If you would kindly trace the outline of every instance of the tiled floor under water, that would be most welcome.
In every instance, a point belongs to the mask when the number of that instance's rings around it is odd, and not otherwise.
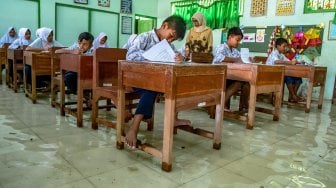
[[[336,187],[336,105],[331,105],[330,101],[324,101],[322,110],[318,110],[316,104],[312,105],[311,112],[307,114],[303,109],[282,106],[280,122],[273,122],[271,116],[257,113],[253,130],[247,130],[243,122],[225,119],[222,135],[222,150],[213,150],[211,140],[196,136],[180,131],[174,136],[173,151],[173,170],[168,173],[161,170],[161,164],[159,160],[142,152],[129,149],[117,150],[115,146],[115,130],[101,127],[97,130],[91,130],[90,113],[85,112],[84,128],[77,128],[75,118],[67,116],[62,117],[57,109],[51,108],[48,96],[39,96],[37,104],[33,104],[21,91],[15,93],[3,84],[0,88],[0,188],[26,188],[69,187],[87,188],[94,187],[98,188],[111,187],[188,187],[192,188],[199,187],[258,187]],[[144,124],[138,136],[142,140],[158,146],[162,143],[162,126],[163,104],[156,104],[155,122],[154,132],[146,132]],[[182,117],[191,120],[194,126],[205,127],[212,131],[214,123],[201,108],[180,113]],[[108,112],[101,110],[99,115],[107,115],[115,119],[115,111]]]

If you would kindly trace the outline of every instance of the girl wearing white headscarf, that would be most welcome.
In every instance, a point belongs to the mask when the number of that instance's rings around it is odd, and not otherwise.
[[[27,50],[37,50],[35,51],[49,50],[49,48],[54,47],[52,46],[59,47],[64,46],[58,42],[57,41],[53,39],[53,30],[49,28],[40,28],[38,33],[39,37],[40,38],[35,39],[26,49]]]
[[[107,42],[106,42],[108,37],[107,36],[105,33],[101,32],[102,33],[99,33],[98,37],[94,40],[93,45],[93,49],[102,48],[108,48],[109,46]]]
[[[38,38],[31,43],[26,49],[26,50],[35,51],[47,51],[52,47],[62,47],[63,45],[53,39],[53,30],[49,28],[40,28],[39,33],[39,38]],[[46,88],[46,90],[50,90],[50,76],[39,76],[36,81],[36,88]],[[25,73],[26,81],[27,84],[31,84],[31,66],[26,64],[24,68]]]
[[[35,35],[36,33],[36,38],[40,38],[40,34],[43,29],[45,29],[45,27],[41,27],[43,28],[39,28],[37,29]]]
[[[4,43],[13,43],[17,38],[16,31],[14,27],[9,27],[9,28],[6,34],[1,37],[0,42],[0,47],[2,47]]]
[[[199,52],[212,53],[213,40],[212,31],[209,27],[206,26],[206,20],[203,14],[198,12],[192,16],[192,21],[194,25],[194,27],[190,29],[186,39],[185,49],[185,53],[188,58],[191,52]]]
[[[17,49],[25,45],[27,46],[28,45],[32,43],[31,37],[31,33],[29,29],[27,28],[21,28],[20,27],[18,35],[20,37],[14,41],[8,48],[13,49]]]

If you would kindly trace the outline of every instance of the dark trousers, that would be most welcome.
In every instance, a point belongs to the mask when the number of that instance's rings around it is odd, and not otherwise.
[[[65,71],[64,80],[65,84],[67,88],[70,92],[70,93],[75,94],[77,93],[77,74],[76,72],[68,71],[66,73]]]
[[[135,116],[136,114],[140,114],[144,115],[144,119],[148,119],[152,117],[154,104],[155,103],[156,95],[159,93],[152,91],[146,90],[138,88],[133,88],[133,91],[138,94],[140,95],[140,99],[137,108],[135,112]]]

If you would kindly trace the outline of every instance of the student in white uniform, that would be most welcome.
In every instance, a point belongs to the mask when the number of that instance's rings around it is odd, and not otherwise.
[[[7,48],[12,49],[16,49],[20,48],[24,46],[27,46],[32,43],[31,37],[31,33],[29,29],[27,28],[21,28],[19,29],[18,38]]]
[[[31,33],[29,29],[27,28],[21,28],[20,27],[18,35],[20,37],[18,38],[7,48],[12,49],[16,49],[23,48],[23,46],[27,46],[31,43],[32,43],[31,37]],[[11,63],[8,64],[9,76],[11,78],[13,78],[13,68]],[[22,75],[22,71],[19,75],[21,76]],[[21,63],[19,62],[17,62],[17,63]],[[22,63],[22,60],[21,62]]]
[[[48,51],[52,47],[62,47],[63,45],[53,39],[53,30],[49,28],[41,28],[39,35],[39,38],[35,39],[26,49],[26,50],[31,51]],[[48,88],[49,85],[50,87],[50,76],[39,76],[36,80],[36,87],[39,88]],[[27,84],[31,84],[31,66],[27,65],[25,65],[24,69],[26,77],[26,82]]]
[[[108,37],[107,36],[105,33],[101,32],[96,39],[94,39],[93,43],[93,47],[94,49],[101,48],[109,48],[109,46],[107,42]]]
[[[6,34],[3,35],[0,40],[0,47],[4,47],[2,46],[6,43],[12,43],[18,38],[16,32],[15,28],[13,27],[9,27],[9,28]]]

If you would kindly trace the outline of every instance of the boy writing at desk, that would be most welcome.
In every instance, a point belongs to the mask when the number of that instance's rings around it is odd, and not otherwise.
[[[162,40],[166,39],[170,43],[177,39],[179,40],[183,39],[186,31],[186,24],[184,20],[179,16],[173,15],[164,20],[160,28],[138,35],[128,47],[128,51],[126,56],[126,60],[144,61],[143,53]],[[135,148],[137,144],[137,135],[139,130],[140,122],[143,120],[149,120],[152,116],[154,103],[156,98],[157,92],[146,90],[139,88],[133,88],[133,92],[140,94],[140,99],[132,122],[130,127],[125,137],[125,142],[129,147]],[[176,117],[175,126],[182,125],[190,125],[190,120],[180,120]],[[176,53],[175,62],[182,62],[184,58],[180,53]],[[172,48],[176,51],[173,46]]]
[[[287,40],[283,38],[277,38],[275,44],[276,47],[269,56],[266,62],[267,65],[281,64],[288,65],[295,65],[300,63],[295,60],[296,59],[291,60],[291,61],[284,56],[285,51],[286,53],[286,48],[288,44]],[[297,92],[301,83],[302,83],[302,79],[300,78],[295,77],[285,76],[285,82],[289,91],[289,95],[288,102],[295,102],[295,103],[304,101],[304,99],[300,98],[297,94]]]
[[[93,51],[92,45],[94,38],[92,34],[88,32],[82,32],[78,37],[78,41],[76,42],[71,46],[67,48],[61,49],[56,50],[55,53],[60,54],[60,53],[77,54],[83,54],[90,55],[94,52]],[[64,76],[64,81],[67,88],[70,92],[70,93],[75,94],[77,93],[77,72],[67,71]],[[84,92],[84,97],[87,102],[87,106],[91,106],[90,102],[90,97],[89,92]]]
[[[223,44],[220,44],[216,49],[213,56],[214,56],[213,62],[214,64],[219,63],[225,62],[228,63],[243,63],[240,52],[237,49],[238,45],[242,39],[243,38],[243,34],[240,28],[238,27],[233,27],[229,29],[227,37],[227,42]],[[244,82],[231,80],[227,80],[226,86],[225,101],[225,110],[228,111],[229,109],[228,103],[232,95],[238,91],[243,85],[242,96],[242,105],[243,109],[248,109],[248,100],[249,86],[248,84]]]

